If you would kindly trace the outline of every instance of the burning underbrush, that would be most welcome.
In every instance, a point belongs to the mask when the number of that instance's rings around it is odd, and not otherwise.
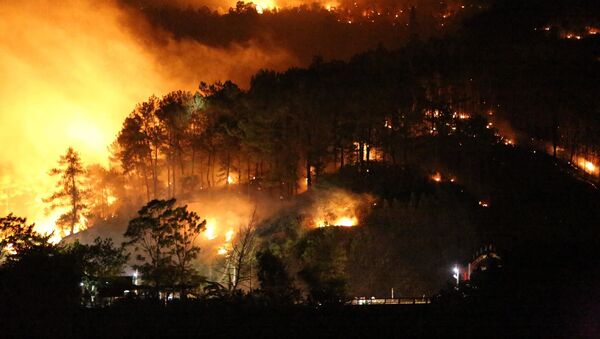
[[[309,227],[321,227],[334,226],[349,227],[358,225],[362,217],[367,214],[375,199],[374,197],[368,194],[357,194],[338,188],[330,188],[328,189],[318,189],[308,193],[307,199],[308,207],[302,207],[302,214],[304,217],[303,224]]]

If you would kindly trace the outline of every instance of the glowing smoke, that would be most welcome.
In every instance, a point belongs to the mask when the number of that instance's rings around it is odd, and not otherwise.
[[[154,30],[153,34],[164,34],[162,45],[148,45],[131,33],[126,24],[144,25],[144,21],[129,19],[130,13],[110,1],[102,2],[69,0],[57,2],[46,0],[22,2],[0,2],[0,32],[0,72],[3,76],[0,85],[0,142],[3,146],[0,152],[0,210],[4,214],[10,212],[27,217],[45,231],[51,230],[58,213],[46,216],[42,199],[52,191],[54,184],[46,174],[69,145],[81,153],[85,164],[98,163],[106,165],[108,160],[107,146],[112,142],[125,116],[134,106],[152,94],[163,94],[174,89],[195,89],[200,80],[210,81],[230,79],[247,82],[247,77],[261,67],[278,66],[270,60],[284,60],[287,56],[273,51],[263,52],[248,46],[233,46],[229,49],[213,49],[195,42],[182,40],[174,41],[167,34]]]

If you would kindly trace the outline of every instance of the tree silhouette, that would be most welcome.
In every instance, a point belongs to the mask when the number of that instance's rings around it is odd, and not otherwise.
[[[58,162],[59,167],[55,168],[50,171],[50,175],[59,177],[57,184],[57,191],[43,201],[50,203],[51,210],[68,208],[67,212],[63,213],[55,223],[61,228],[61,233],[70,232],[67,234],[73,234],[77,225],[81,228],[85,227],[86,219],[90,217],[88,204],[89,198],[89,192],[86,187],[86,172],[82,164],[79,154],[70,146],[65,155],[61,156]]]
[[[128,246],[134,246],[134,252],[138,253],[136,259],[142,264],[133,266],[142,272],[144,280],[148,281],[154,288],[156,293],[165,285],[178,283],[184,286],[195,272],[191,264],[192,260],[196,258],[200,248],[193,243],[205,226],[205,220],[201,221],[197,214],[187,210],[187,206],[175,207],[176,199],[168,200],[152,200],[138,212],[138,216],[130,221],[124,236],[129,239],[123,245]]]
[[[227,255],[227,259],[225,263],[225,276],[228,290],[232,292],[236,290],[243,284],[252,280],[252,267],[255,257],[257,242],[257,235],[255,213],[253,213],[249,220],[248,224],[241,226],[235,236],[232,248]]]
[[[16,260],[18,255],[34,248],[50,246],[49,241],[51,235],[42,235],[34,230],[35,225],[33,224],[27,225],[26,219],[9,214],[5,217],[0,218],[0,262],[7,260]]]

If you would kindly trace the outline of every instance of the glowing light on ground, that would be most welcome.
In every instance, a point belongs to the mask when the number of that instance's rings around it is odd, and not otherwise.
[[[334,225],[338,226],[349,227],[357,225],[358,221],[356,217],[341,217],[334,222]]]
[[[353,216],[352,217],[344,216],[345,217],[340,217],[331,222],[327,220],[321,219],[316,221],[315,224],[319,227],[328,227],[332,226],[337,227],[350,227],[358,225],[358,221],[357,217]]]
[[[508,146],[514,146],[514,141],[511,139],[509,139],[505,138],[504,140],[504,144]]]
[[[211,240],[215,239],[217,237],[216,230],[216,221],[213,219],[207,219],[206,222],[206,228],[204,232],[204,237],[205,235],[206,239]]]
[[[587,158],[582,157],[578,157],[576,161],[575,162],[576,166],[588,174],[593,175],[598,175],[600,171],[598,165],[596,164],[591,160]]]

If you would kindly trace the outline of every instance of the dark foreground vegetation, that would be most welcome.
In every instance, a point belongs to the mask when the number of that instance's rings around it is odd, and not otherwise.
[[[322,228],[300,235],[282,255],[277,248],[294,239],[269,236],[260,246],[263,254],[258,256],[258,283],[250,293],[233,290],[215,294],[200,293],[196,299],[169,302],[129,297],[104,308],[79,307],[82,295],[79,283],[90,269],[89,258],[119,258],[121,252],[106,252],[107,246],[58,252],[44,247],[8,261],[1,270],[2,318],[6,320],[6,333],[59,336],[63,337],[87,335],[112,336],[205,336],[343,335],[356,336],[379,335],[390,336],[413,335],[505,337],[509,336],[594,337],[599,329],[594,315],[597,309],[599,275],[596,265],[598,190],[570,175],[570,168],[558,166],[552,156],[504,147],[494,153],[495,161],[509,165],[491,174],[494,198],[486,209],[478,205],[475,197],[465,193],[462,185],[415,179],[404,181],[398,178],[403,172],[373,165],[369,175],[350,169],[328,179],[338,185],[350,184],[353,191],[377,193],[387,198],[379,201],[384,205],[373,210],[362,226],[350,228]],[[454,235],[464,247],[474,246],[493,238],[503,258],[503,268],[456,290],[450,278],[448,263],[460,253],[444,222],[432,218],[430,211],[454,224],[461,221],[456,207],[465,204],[473,229],[470,239],[463,238],[466,226]],[[405,293],[422,291],[437,273],[449,283],[430,286],[436,296],[429,305],[394,305],[348,306],[338,302],[372,291],[381,296],[391,283]],[[415,207],[415,195],[401,193],[405,184],[411,184],[420,196],[420,207]],[[292,286],[304,286],[305,298],[300,298]],[[295,253],[306,253],[310,247],[312,256],[295,257]],[[404,224],[403,229],[390,226],[399,220]],[[519,176],[523,169],[538,175]],[[267,249],[278,255],[269,257],[263,253]],[[80,253],[88,253],[83,262]],[[302,274],[312,273],[313,280]],[[279,227],[274,220],[270,227]]]
[[[455,305],[345,306],[317,308],[307,306],[265,307],[247,302],[240,302],[228,304],[212,304],[192,303],[172,305],[167,307],[146,303],[118,305],[109,309],[82,309],[62,314],[31,314],[16,317],[14,313],[3,316],[4,322],[3,335],[28,335],[58,337],[171,337],[175,336],[198,337],[237,337],[242,336],[263,337],[284,336],[295,337],[318,336],[339,337],[343,336],[358,337],[372,336],[397,337],[414,336],[503,338],[510,337],[561,337],[584,336],[592,337],[598,332],[594,317],[583,318],[580,311],[567,313],[545,306],[534,306],[514,303],[509,300],[501,300],[496,302],[474,303],[465,302]]]

